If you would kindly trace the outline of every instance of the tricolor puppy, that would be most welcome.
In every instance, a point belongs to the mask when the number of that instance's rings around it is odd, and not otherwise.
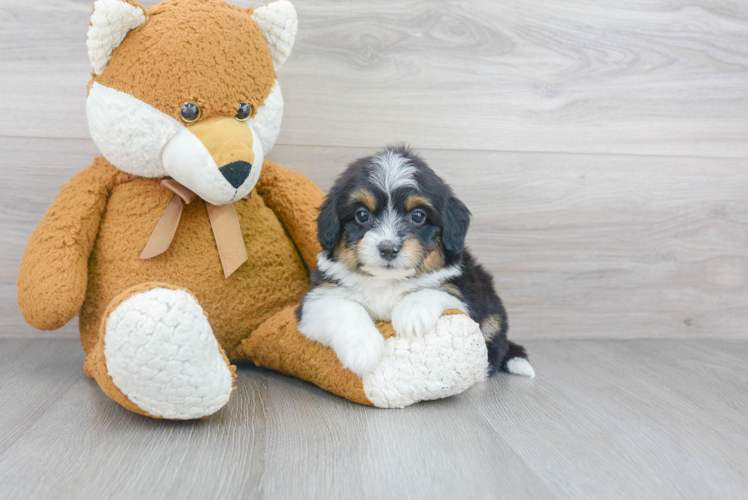
[[[479,324],[488,348],[490,375],[499,369],[533,378],[534,371],[523,348],[507,340],[507,316],[501,301],[494,289],[492,278],[463,246],[470,221],[470,212],[445,183],[415,154],[405,147],[396,147],[353,162],[337,180],[322,206],[318,221],[318,235],[322,248],[309,290],[297,311],[300,331],[309,338],[332,348],[344,366],[361,377],[379,364],[385,341],[373,323],[377,320],[390,321],[399,337],[421,336],[434,328],[443,311],[454,308],[465,312]]]

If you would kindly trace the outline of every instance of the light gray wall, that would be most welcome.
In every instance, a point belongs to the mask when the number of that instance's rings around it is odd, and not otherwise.
[[[409,141],[455,188],[475,214],[468,243],[496,277],[497,286],[508,307],[513,335],[518,338],[748,338],[748,4],[742,1],[703,0],[634,2],[579,0],[369,1],[295,0],[300,20],[296,49],[279,74],[287,108],[279,141],[269,158],[306,174],[326,189],[346,163],[393,141]],[[85,117],[85,86],[91,72],[84,45],[92,0],[4,0],[0,2],[0,332],[0,337],[38,335],[21,319],[16,305],[15,282],[20,255],[29,235],[62,184],[98,154],[88,135]],[[75,323],[47,337],[76,336]]]

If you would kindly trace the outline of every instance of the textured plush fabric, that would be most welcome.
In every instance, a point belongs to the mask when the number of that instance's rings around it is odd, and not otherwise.
[[[333,350],[318,343],[310,341],[298,331],[294,305],[285,309],[261,325],[236,351],[237,358],[245,358],[260,366],[266,367],[313,383],[323,389],[360,404],[372,405],[364,393],[362,380],[350,371],[343,367]]]
[[[104,338],[106,322],[102,320],[100,336],[100,340],[87,357],[84,364],[84,369],[87,375],[95,379],[103,391],[112,399],[130,411],[154,418],[162,418],[143,410],[129,399],[114,383],[107,368],[104,352],[106,346]],[[121,303],[137,294],[149,291],[155,288],[178,290],[177,288],[165,283],[144,283],[124,291],[111,302],[104,314],[104,318],[108,317]],[[232,381],[236,379],[235,366],[231,365],[222,349],[221,353],[232,374]]]
[[[101,75],[94,75],[92,80],[130,95],[177,119],[183,102],[192,102],[201,105],[204,119],[221,115],[233,116],[240,103],[250,103],[254,113],[269,95],[276,78],[272,56],[258,24],[252,17],[252,9],[242,9],[218,0],[174,0],[163,2],[147,9],[147,21],[130,32],[112,54],[111,61]]]
[[[87,38],[88,54],[95,74],[101,74],[109,62],[113,49],[118,46],[130,30],[145,22],[146,17],[144,8],[135,2],[129,2],[118,0],[96,0],[92,14]]]
[[[298,301],[308,286],[306,270],[294,245],[275,214],[258,194],[234,203],[250,260],[241,266],[227,280],[223,275],[220,261],[204,203],[197,201],[185,206],[178,230],[169,249],[164,254],[142,261],[139,256],[172,194],[161,186],[158,180],[126,176],[109,190],[107,207],[101,219],[98,238],[90,257],[86,299],[80,314],[81,340],[87,353],[97,341],[102,314],[111,300],[124,290],[144,282],[164,282],[187,290],[195,296],[206,312],[219,342],[228,353],[244,338],[277,311]],[[311,219],[321,194],[319,190],[307,187],[307,195],[297,203],[309,205],[307,211]],[[297,174],[267,163],[265,169],[279,171],[278,181]]]
[[[255,10],[253,16],[258,23],[265,34],[275,65],[277,70],[283,65],[290,54],[295,40],[298,26],[298,21],[295,9],[289,0],[278,0]]]
[[[186,130],[178,115],[183,102],[200,104],[203,116],[191,134],[207,153],[210,145],[221,161],[233,161],[241,150],[229,140],[240,125],[232,119],[241,102],[251,103],[254,115],[250,122],[262,130],[252,144],[269,148],[277,137],[283,106],[274,68],[290,54],[296,27],[295,10],[286,0],[258,10],[256,22],[250,9],[241,9],[218,0],[169,0],[148,9],[146,21],[126,33],[124,28],[139,23],[139,6],[135,1],[100,0],[92,23],[94,73],[89,113],[92,135],[100,146],[113,143],[123,167],[100,157],[65,185],[28,241],[17,280],[19,307],[26,321],[39,329],[57,329],[79,314],[82,346],[86,353],[85,370],[110,397],[129,410],[145,415],[192,419],[215,411],[228,400],[234,373],[229,360],[249,360],[304,379],[351,400],[367,405],[400,406],[422,399],[445,396],[468,386],[460,372],[468,326],[461,327],[456,343],[448,345],[449,331],[441,331],[432,346],[403,341],[368,385],[342,365],[333,351],[299,334],[294,311],[308,286],[308,269],[314,268],[320,248],[316,235],[316,220],[324,195],[307,177],[266,161],[252,148],[259,178],[250,198],[242,198],[247,191],[230,193],[249,259],[225,279],[204,200],[197,199],[184,207],[174,238],[165,252],[148,259],[139,258],[173,194],[159,184],[165,174],[159,166],[172,138]],[[434,368],[428,372],[439,380],[423,385],[417,376],[424,363],[454,358],[460,363],[448,365],[449,374]],[[212,116],[232,121],[215,136],[197,137]],[[377,325],[385,338],[395,336],[391,324]],[[273,49],[272,56],[258,22],[262,23]],[[481,363],[463,371],[473,373]]]
[[[148,414],[164,418],[184,420],[199,418],[215,413],[227,404],[232,394],[235,375],[217,341],[202,308],[193,296],[183,290],[157,286],[133,294],[107,313],[99,343],[104,345],[104,357],[108,375],[118,390],[139,408]]]
[[[22,257],[17,283],[18,304],[24,319],[35,328],[49,330],[60,328],[74,317],[83,304],[87,286],[88,260],[98,233],[100,220],[106,206],[108,193],[115,184],[125,181],[131,177],[113,168],[102,158],[97,158],[92,166],[76,175],[68,184],[64,185],[42,220],[32,233]]]
[[[317,254],[322,250],[317,238],[317,228],[316,219],[318,215],[318,210],[324,199],[324,193],[310,180],[301,174],[283,168],[266,160],[263,168],[263,172],[255,188],[258,193],[272,209],[292,238],[305,262],[310,269],[314,269],[316,265]]]
[[[393,337],[386,340],[383,359],[372,372],[363,376],[363,389],[367,398],[373,405],[384,408],[401,408],[419,401],[443,398],[463,392],[469,388],[477,381],[484,379],[488,369],[488,363],[486,343],[478,325],[465,314],[453,308],[438,320],[436,327],[421,337],[408,340]]]

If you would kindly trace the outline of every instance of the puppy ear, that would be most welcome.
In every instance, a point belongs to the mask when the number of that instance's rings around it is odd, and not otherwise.
[[[336,246],[339,240],[341,233],[340,221],[338,216],[339,204],[338,199],[331,193],[324,201],[320,209],[320,213],[317,219],[318,231],[318,239],[324,250],[328,252]]]
[[[463,202],[453,197],[449,197],[446,203],[445,210],[443,215],[442,240],[445,252],[448,257],[455,257],[464,249],[464,244],[470,221],[471,214],[469,210]]]

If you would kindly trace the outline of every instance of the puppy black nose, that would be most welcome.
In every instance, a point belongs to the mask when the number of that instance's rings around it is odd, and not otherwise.
[[[386,241],[379,244],[378,249],[381,257],[386,260],[390,261],[394,260],[397,256],[401,248],[401,245],[397,245],[393,242],[389,241]]]
[[[249,162],[243,161],[236,161],[219,168],[219,171],[234,188],[239,188],[247,178],[251,170],[252,166]]]

